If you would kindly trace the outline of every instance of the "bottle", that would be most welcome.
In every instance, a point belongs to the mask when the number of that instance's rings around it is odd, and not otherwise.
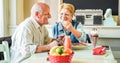
[[[65,36],[64,47],[65,48],[67,48],[72,49],[72,45],[71,41],[70,36]]]

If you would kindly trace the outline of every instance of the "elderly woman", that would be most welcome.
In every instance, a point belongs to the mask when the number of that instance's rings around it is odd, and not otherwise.
[[[60,22],[58,22],[58,23],[54,25],[52,33],[53,33],[53,38],[57,39],[55,38],[58,38],[61,34],[64,35],[62,34],[66,35],[69,35],[71,39],[72,43],[74,43],[85,42],[86,40],[86,35],[80,22],[78,22],[74,20],[72,20],[74,13],[75,8],[74,7],[72,4],[64,3],[60,5],[59,14],[60,14],[59,19],[60,17]]]

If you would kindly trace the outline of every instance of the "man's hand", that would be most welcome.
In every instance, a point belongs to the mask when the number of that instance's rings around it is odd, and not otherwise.
[[[51,49],[53,46],[57,46],[58,44],[56,40],[55,40],[49,44],[48,45]]]
[[[42,52],[43,51],[50,50],[53,46],[57,46],[58,45],[57,41],[54,40],[54,41],[47,45],[40,46],[38,45],[36,49],[36,53]]]

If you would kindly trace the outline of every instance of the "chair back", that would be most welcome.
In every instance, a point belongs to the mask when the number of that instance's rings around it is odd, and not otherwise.
[[[9,46],[10,47],[12,43],[11,36],[7,36],[3,37],[0,37],[0,43],[2,43],[2,41],[7,41]]]
[[[0,63],[10,63],[10,54],[9,50],[8,43],[7,41],[2,41],[2,44],[0,44],[0,52],[3,52],[4,59],[2,60],[0,60]]]

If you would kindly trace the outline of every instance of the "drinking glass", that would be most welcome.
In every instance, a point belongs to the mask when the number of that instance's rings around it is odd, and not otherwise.
[[[97,43],[98,37],[98,33],[97,28],[93,28],[91,32],[91,34],[93,46],[95,48]]]

